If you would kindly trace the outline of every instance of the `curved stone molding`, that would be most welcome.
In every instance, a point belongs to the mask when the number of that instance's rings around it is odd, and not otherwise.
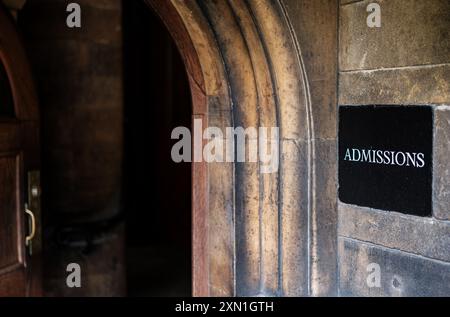
[[[310,216],[314,206],[312,201],[314,186],[312,168],[314,152],[312,119],[308,83],[299,52],[283,8],[279,1],[237,0],[193,1],[171,0],[147,0],[164,21],[183,56],[191,84],[194,117],[203,118],[205,125],[216,126],[267,127],[278,126],[280,130],[280,167],[278,173],[262,174],[258,163],[193,163],[193,255],[194,295],[224,296],[228,295],[247,296],[297,296],[310,294],[309,244]]]

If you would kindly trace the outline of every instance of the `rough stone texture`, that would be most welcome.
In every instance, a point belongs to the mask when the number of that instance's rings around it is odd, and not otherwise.
[[[333,0],[310,0],[306,1],[290,0],[284,0],[287,12],[296,35],[299,42],[300,48],[304,62],[309,84],[314,122],[315,137],[320,138],[336,138],[336,98],[337,62],[336,58],[337,50],[337,20],[338,7],[337,2]],[[320,36],[311,36],[315,34],[320,34]]]
[[[44,254],[46,261],[44,268],[44,291],[45,296],[68,297],[87,297],[104,296],[108,297],[123,296],[126,294],[125,267],[125,250],[124,227],[122,224],[117,227],[112,229],[101,237],[101,242],[93,245],[90,249],[81,247],[63,247],[51,244],[47,247]],[[65,269],[69,263],[76,263],[80,265],[81,269],[81,288],[70,288],[66,286],[67,273]]]
[[[395,69],[381,69],[373,71],[341,72],[339,80],[339,104],[344,105],[388,104],[441,104],[450,103],[450,64],[440,65],[421,67],[414,67]]]
[[[287,296],[307,296],[309,291],[308,250],[308,186],[308,176],[305,169],[301,168],[299,162],[307,162],[308,148],[307,142],[300,142],[292,140],[281,140],[281,160],[280,183],[283,184],[280,189],[281,208],[280,221],[281,237],[281,249],[280,254],[282,263],[281,272],[281,277],[282,295]]]
[[[336,178],[336,147],[337,85],[337,48],[338,0],[282,0],[296,36],[303,60],[310,93],[314,143],[315,147],[315,185],[311,205],[309,240],[304,243],[309,243],[309,258],[301,260],[306,265],[309,261],[309,294],[313,296],[332,296],[337,294],[337,217],[336,194],[337,183]],[[306,161],[298,161],[297,164],[306,164]],[[314,180],[311,177],[311,187]]]
[[[208,200],[210,221],[208,225],[209,235],[208,247],[213,256],[209,256],[210,284],[210,292],[211,296],[228,296],[234,292],[234,283],[232,283],[234,276],[234,239],[232,235],[234,224],[234,199],[233,195],[234,175],[233,163],[220,162],[222,163],[208,163],[209,201]],[[231,111],[210,111],[208,118],[208,125],[212,127],[219,127],[223,132],[228,127],[232,127],[232,115]],[[214,104],[216,99],[210,100],[209,104]]]
[[[257,85],[252,68],[252,58],[247,47],[245,39],[240,32],[239,26],[234,19],[233,12],[228,3],[219,1],[215,2],[209,1],[199,3],[210,23],[216,35],[216,39],[221,51],[228,73],[230,89],[233,101],[234,119],[235,126],[244,127],[257,127],[259,123]],[[261,266],[260,267],[261,257],[260,203],[259,171],[257,163],[248,162],[244,163],[235,163],[235,200],[236,206],[235,210],[236,254],[236,294],[240,296],[257,294],[260,288]],[[220,16],[215,12],[221,12]]]
[[[117,44],[117,38],[120,38],[122,31],[121,23],[114,25],[106,23],[99,23],[99,16],[102,20],[109,21],[116,21],[121,19],[121,2],[108,0],[92,1],[81,0],[76,2],[82,7],[82,27],[78,28],[70,29],[70,35],[72,39],[79,41],[86,41],[107,44]],[[47,34],[51,34],[53,39],[67,39],[66,11],[67,5],[74,1],[64,0],[60,1],[48,0],[43,0],[39,1],[27,1],[19,15],[19,25],[22,18],[28,20],[34,27],[28,31],[34,39],[41,39]]]
[[[364,0],[340,0],[340,4],[343,5],[353,3],[360,2]]]
[[[446,220],[450,220],[450,137],[450,106],[443,106],[441,107],[436,107],[434,111],[434,122],[435,126],[434,130],[433,159],[433,214],[435,218]]]
[[[339,202],[338,204],[339,218],[338,235],[369,242],[387,247],[404,251],[443,261],[450,261],[450,223],[446,222],[438,221],[432,218],[428,218],[409,216],[394,212],[383,211],[346,204]]]
[[[23,34],[33,68],[39,92],[42,118],[42,147],[44,190],[43,202],[47,213],[52,215],[52,221],[90,221],[111,216],[118,211],[121,187],[123,135],[123,95],[122,38],[121,23],[122,19],[121,0],[108,1],[109,7],[102,7],[103,0],[93,4],[89,1],[78,1],[83,8],[82,27],[67,31],[65,9],[69,1],[44,0],[39,2],[28,1],[20,13],[18,22]]]
[[[82,27],[69,30],[66,24],[66,6],[71,1],[28,1],[20,13],[18,21],[38,85],[42,118],[42,172],[45,212],[44,223],[55,225],[80,221],[87,222],[111,217],[119,211],[121,198],[123,139],[123,99],[122,2],[117,0],[87,1],[77,1],[82,7]],[[43,269],[44,295],[111,296],[125,293],[124,269],[124,231],[120,230],[112,233],[89,252],[84,253],[66,246],[53,247],[47,237],[44,243]],[[71,261],[82,265],[83,285],[82,289],[70,289],[65,286],[66,273],[64,269]]]
[[[315,157],[316,157],[315,176],[316,179],[315,186],[316,197],[314,198],[315,204],[311,218],[311,257],[310,261],[311,271],[311,295],[316,296],[337,296],[337,191],[337,181],[336,140],[316,140],[315,145],[316,150]]]
[[[310,210],[309,164],[311,151],[308,143],[312,137],[313,121],[307,80],[299,58],[297,48],[280,1],[169,1],[179,14],[171,14],[167,0],[147,0],[164,19],[184,56],[191,79],[198,87],[198,96],[202,96],[201,80],[204,79],[206,94],[210,102],[204,113],[210,120],[209,111],[224,110],[221,106],[231,105],[233,113],[233,125],[247,127],[270,123],[276,118],[282,140],[278,186],[274,185],[276,178],[261,177],[257,166],[236,164],[233,171],[235,179],[231,188],[234,192],[234,232],[216,232],[210,226],[208,236],[221,234],[222,238],[211,238],[207,254],[200,252],[199,257],[214,256],[218,248],[224,254],[220,259],[194,275],[202,287],[194,287],[194,295],[219,294],[234,283],[235,289],[231,295],[309,295],[308,264],[308,214]],[[230,234],[236,236],[233,260],[235,275],[227,274],[223,279],[219,276],[223,260],[231,253],[225,238]],[[229,212],[224,210],[215,220],[211,219],[211,212],[216,212],[211,207],[206,214],[208,225],[217,221],[214,227],[226,230]],[[214,195],[213,199],[221,198],[220,185],[227,187],[219,203],[227,201],[230,182],[214,180]],[[209,179],[223,176],[229,179],[229,174],[213,173],[209,168]],[[273,199],[267,199],[267,184],[273,190]],[[192,43],[181,41],[187,37],[182,30],[187,30]],[[214,70],[220,64],[226,69],[227,73]],[[314,38],[321,38],[323,34],[315,33]],[[331,56],[336,64],[336,51]],[[211,290],[211,282],[215,283],[214,289],[219,291]],[[282,265],[279,274],[274,270]],[[268,66],[266,72],[262,71],[264,65]],[[173,27],[179,21],[179,16],[183,22]],[[320,67],[322,62],[318,61],[315,66]],[[279,230],[278,223],[274,219],[281,221]],[[204,76],[193,77],[197,73]],[[329,103],[329,97],[323,103]],[[215,47],[214,52],[208,50]],[[210,277],[214,273],[214,281]]]
[[[379,68],[448,63],[450,59],[450,2],[446,0],[381,0],[375,1],[381,6],[381,28],[369,28],[366,21],[369,14],[366,10],[368,4],[375,2],[372,0],[364,1],[341,6],[340,23],[340,70],[373,69]]]
[[[450,264],[418,256],[349,239],[339,238],[340,286],[340,296],[448,296],[450,293]],[[367,279],[373,271],[367,267],[371,263],[377,263],[380,267],[380,287],[368,287]]]
[[[339,82],[338,103],[342,105],[365,105],[378,104],[401,105],[435,105],[433,204],[434,218],[426,218],[338,203],[338,215],[340,295],[349,296],[397,296],[448,295],[450,291],[450,252],[450,228],[449,215],[450,187],[448,179],[449,170],[448,166],[450,129],[449,115],[444,106],[450,104],[450,2],[446,0],[384,0],[370,1],[340,0],[339,45]],[[382,272],[382,287],[369,289],[366,283],[367,274],[366,267],[371,262],[380,263]],[[366,10],[368,3],[378,2],[381,7],[381,28],[368,28],[366,21],[369,14]]]
[[[234,277],[234,238],[232,237],[234,216],[234,207],[233,194],[232,190],[223,190],[230,187],[233,182],[233,168],[232,163],[210,163],[208,167],[210,187],[209,192],[211,199],[209,200],[210,222],[208,226],[209,236],[208,246],[212,255],[209,258],[211,296],[229,296],[234,291],[234,286],[232,282]],[[220,232],[224,234],[216,234]]]

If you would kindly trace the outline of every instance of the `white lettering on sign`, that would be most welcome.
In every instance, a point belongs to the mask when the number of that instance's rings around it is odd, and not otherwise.
[[[419,168],[423,168],[425,165],[425,157],[424,153],[421,153],[383,150],[367,149],[347,148],[345,152],[344,161],[361,162],[390,165],[402,166]]]

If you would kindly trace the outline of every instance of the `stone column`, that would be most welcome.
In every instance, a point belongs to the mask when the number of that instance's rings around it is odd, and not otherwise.
[[[123,230],[117,216],[120,212],[123,129],[122,28],[122,9],[120,0],[91,1],[87,0],[76,1],[81,7],[81,27],[68,28],[66,21],[68,14],[67,5],[73,1],[44,0],[28,2],[19,15],[19,22],[34,70],[39,93],[42,116],[43,196],[43,210],[45,233],[44,246],[46,254],[44,259],[46,290],[48,295],[114,296],[124,294]],[[82,288],[66,288],[66,268],[69,263],[79,263],[82,271]]]

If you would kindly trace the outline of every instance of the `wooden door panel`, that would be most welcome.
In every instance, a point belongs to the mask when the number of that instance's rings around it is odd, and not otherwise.
[[[16,297],[23,296],[27,293],[27,287],[26,276],[24,273],[24,268],[20,268],[5,274],[1,274],[0,277],[1,292],[0,294],[2,297],[7,296],[12,296]]]
[[[7,11],[0,4],[0,296],[23,296],[40,294],[40,243],[33,250],[33,256],[29,255],[25,243],[27,232],[26,228],[25,205],[27,194],[27,186],[25,176],[30,171],[39,169],[39,123],[37,99],[28,62],[13,20]]]
[[[20,267],[23,263],[22,230],[23,222],[20,192],[20,156],[16,153],[3,156],[0,155],[0,243],[0,272],[8,271],[14,268]]]
[[[0,154],[6,152],[16,151],[20,149],[21,141],[21,137],[20,133],[22,128],[18,122],[13,122],[3,123],[0,118]]]
[[[0,117],[14,117],[14,104],[12,90],[6,69],[5,68],[3,63],[0,63]]]

